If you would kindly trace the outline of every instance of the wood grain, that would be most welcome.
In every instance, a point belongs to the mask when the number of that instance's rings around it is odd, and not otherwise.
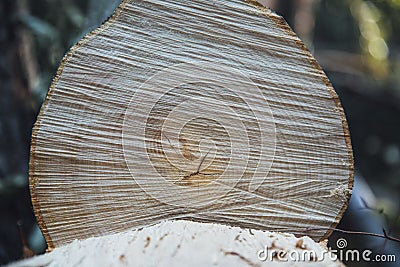
[[[63,60],[33,130],[30,169],[30,186],[35,213],[50,249],[82,238],[120,232],[126,229],[148,226],[166,219],[187,219],[286,232],[302,235],[306,228],[335,227],[347,206],[353,183],[353,161],[349,134],[343,110],[328,79],[312,56],[282,18],[252,1],[230,0],[209,1],[203,0],[180,1],[166,0],[125,0],[112,18],[73,47]],[[327,237],[330,233],[322,230],[313,232],[312,238],[318,241]]]

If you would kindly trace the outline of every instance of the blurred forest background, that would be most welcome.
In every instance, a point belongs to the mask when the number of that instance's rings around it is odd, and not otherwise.
[[[399,237],[400,229],[400,41],[400,0],[258,0],[286,18],[289,24],[307,45],[329,76],[343,104],[351,131],[356,171],[356,185],[349,209],[338,227],[349,230],[382,233],[383,228],[391,236]],[[28,168],[31,130],[55,72],[63,56],[74,43],[109,17],[120,1],[116,0],[0,0],[0,184],[0,265],[23,257],[23,242],[37,253],[42,253],[47,247],[35,221],[30,200],[28,181]],[[330,245],[335,248],[338,237],[346,237],[350,248],[372,248],[375,253],[395,254],[400,262],[399,244],[389,240],[336,233],[330,237]],[[356,266],[356,263],[348,262],[349,266]]]

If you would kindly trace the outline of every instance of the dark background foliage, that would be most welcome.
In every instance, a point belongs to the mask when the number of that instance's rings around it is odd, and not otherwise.
[[[315,56],[329,76],[343,104],[350,128],[354,151],[357,183],[351,204],[338,228],[344,229],[382,233],[382,227],[392,236],[399,237],[400,227],[400,67],[400,0],[260,0],[284,16]],[[17,222],[22,223],[22,232],[28,244],[37,254],[45,251],[45,243],[35,221],[30,200],[28,181],[28,166],[31,129],[58,65],[66,51],[85,34],[102,23],[118,5],[119,0],[1,0],[0,5],[0,195],[0,264],[22,258],[23,248]],[[400,261],[398,244],[384,239],[366,238],[359,235],[345,235],[349,243],[353,248],[368,248],[380,253],[394,253]],[[334,249],[336,240],[344,235],[336,233],[330,237],[330,244]],[[348,265],[358,265],[351,261]]]

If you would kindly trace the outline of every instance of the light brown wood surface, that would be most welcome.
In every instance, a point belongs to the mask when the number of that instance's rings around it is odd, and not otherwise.
[[[187,1],[165,0],[125,0],[107,23],[84,38],[64,58],[33,130],[30,170],[30,186],[35,213],[50,249],[77,239],[108,234],[155,224],[166,219],[188,219],[244,227],[288,232],[303,235],[307,227],[322,229],[308,233],[317,242],[330,234],[324,228],[336,226],[347,206],[353,183],[353,162],[349,134],[344,114],[337,96],[328,79],[312,56],[282,18],[252,1],[232,0],[193,0]]]

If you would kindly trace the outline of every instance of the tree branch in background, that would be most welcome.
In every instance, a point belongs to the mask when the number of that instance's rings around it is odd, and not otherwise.
[[[30,31],[26,27],[22,25],[16,25],[16,37],[18,41],[18,46],[17,46],[19,58],[20,59],[23,76],[26,77],[27,87],[29,94],[32,94],[32,91],[37,87],[38,79],[38,64],[36,60],[37,58],[35,51],[35,47],[32,35]],[[16,0],[15,3],[18,16],[24,16],[29,15],[29,10],[27,0]],[[32,100],[27,102],[34,103]]]
[[[388,235],[385,229],[383,229],[383,234],[371,233],[367,232],[355,231],[344,230],[333,228],[327,227],[329,228],[309,228],[305,230],[305,232],[318,231],[322,230],[326,230],[338,232],[347,234],[356,235],[360,235],[376,237],[383,238],[388,240],[393,241],[400,243],[400,239],[392,236]]]

